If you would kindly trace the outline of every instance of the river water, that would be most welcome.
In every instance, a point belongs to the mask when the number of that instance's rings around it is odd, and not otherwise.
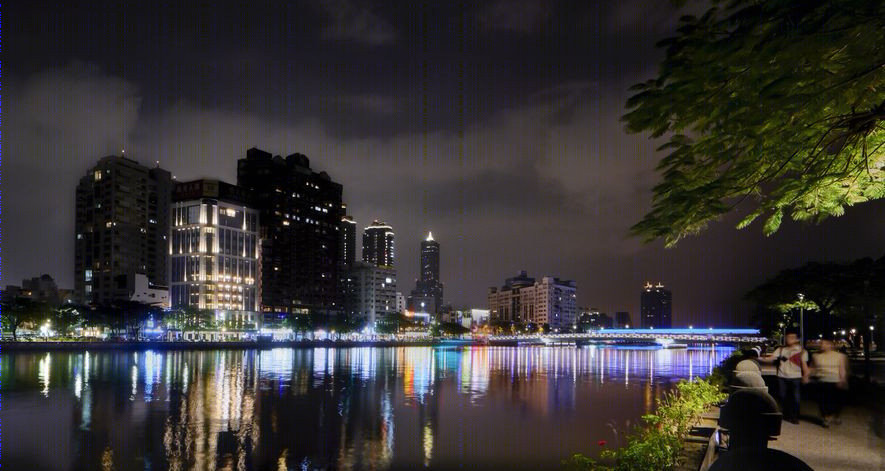
[[[532,346],[441,348],[427,347],[189,351],[8,353],[0,355],[0,463],[8,469],[292,469],[533,468],[558,468],[560,460],[578,452],[592,456],[623,441],[623,432],[653,408],[654,401],[680,379],[704,376],[732,351],[726,347],[671,350],[645,348]]]

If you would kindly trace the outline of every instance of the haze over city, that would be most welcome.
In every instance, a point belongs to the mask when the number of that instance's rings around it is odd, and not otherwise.
[[[375,219],[387,221],[396,233],[396,268],[402,292],[411,288],[418,273],[419,244],[430,230],[441,245],[441,275],[447,304],[484,308],[487,290],[523,269],[533,276],[552,275],[577,281],[578,304],[607,312],[639,310],[639,291],[646,281],[662,282],[673,291],[674,325],[743,325],[750,310],[743,293],[779,271],[812,260],[848,260],[885,253],[885,205],[881,200],[848,209],[845,215],[812,227],[790,222],[769,238],[756,227],[734,231],[739,215],[728,216],[700,235],[682,240],[673,250],[627,237],[627,231],[649,210],[660,141],[625,134],[620,120],[630,85],[654,76],[662,56],[653,43],[674,28],[681,11],[667,4],[643,8],[612,2],[571,11],[557,6],[500,2],[468,7],[369,6],[346,2],[333,5],[319,2],[288,10],[166,12],[158,9],[53,9],[19,6],[6,16],[6,135],[2,174],[4,222],[2,286],[47,272],[63,287],[73,286],[75,186],[97,159],[121,152],[147,166],[158,164],[183,181],[206,177],[236,182],[236,163],[253,145],[278,155],[301,153],[343,186],[343,199],[361,231]]]

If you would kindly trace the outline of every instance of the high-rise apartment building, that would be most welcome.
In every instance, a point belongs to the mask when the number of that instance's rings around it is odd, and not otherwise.
[[[136,274],[146,275],[150,283],[160,286],[167,286],[167,273],[169,222],[168,214],[173,180],[169,172],[158,167],[148,168],[131,159],[120,156],[109,156],[103,158],[81,178],[76,190],[75,257],[75,296],[88,303],[103,304],[130,299],[134,288]]]
[[[534,289],[535,279],[528,276],[526,271],[522,271],[515,277],[506,279],[503,287],[490,287],[488,297],[488,302],[491,320],[522,323],[529,322],[534,318]]]
[[[576,283],[571,280],[562,280],[549,276],[537,281],[533,278],[528,277],[526,272],[522,271],[518,276],[506,280],[502,288],[490,287],[488,298],[490,315],[492,320],[523,323],[548,324],[550,328],[559,330],[574,329],[577,321],[577,312]]]
[[[351,216],[346,215],[341,218],[340,224],[339,261],[346,266],[350,266],[356,261],[356,235],[357,223]]]
[[[215,180],[206,179],[175,184],[171,209],[170,257],[171,273],[170,303],[173,308],[190,307],[215,311],[215,319],[235,328],[245,329],[257,327],[260,296],[260,266],[259,213],[251,205],[250,192],[242,188]]]
[[[652,285],[649,281],[644,287],[641,293],[641,319],[642,327],[669,328],[672,326],[672,292],[666,289],[660,281],[657,285]]]
[[[363,254],[363,261],[376,266],[394,268],[394,239],[395,235],[391,226],[383,222],[375,220],[372,224],[364,229],[362,250]]]
[[[370,327],[374,328],[377,322],[385,316],[397,313],[396,272],[391,268],[378,266],[364,262],[354,262],[350,271],[350,279],[352,284],[351,299],[347,304],[352,307],[354,318],[365,320]]]
[[[420,267],[419,277],[416,281],[416,288],[410,293],[408,305],[409,309],[415,312],[425,312],[433,315],[438,313],[443,301],[443,286],[440,280],[440,244],[433,239],[432,233],[429,233],[427,239],[421,242],[420,249]]]
[[[283,158],[252,147],[246,153],[246,157],[238,162],[238,186],[253,192],[254,206],[259,212],[261,247],[261,305],[264,312],[291,313],[315,312],[328,315],[340,309],[338,285],[340,228],[342,216],[342,186],[332,181],[326,173],[311,170],[308,158],[301,154],[293,154]]]
[[[553,330],[574,329],[577,322],[577,310],[576,283],[572,280],[563,280],[553,277],[544,277],[539,281],[535,283],[535,317],[532,322],[539,324],[548,324]]]

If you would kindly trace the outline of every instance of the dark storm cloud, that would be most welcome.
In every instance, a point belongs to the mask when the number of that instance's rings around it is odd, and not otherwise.
[[[473,19],[477,27],[495,30],[512,31],[526,33],[530,33],[541,29],[550,18],[550,4],[546,2],[506,2],[502,1],[478,8],[473,13]]]
[[[11,27],[19,29],[6,46],[14,59],[8,62],[3,170],[3,284],[17,284],[22,278],[50,272],[64,288],[72,286],[74,189],[80,176],[99,158],[125,147],[127,156],[152,166],[157,160],[180,180],[208,177],[236,182],[236,162],[252,145],[279,154],[302,152],[344,186],[344,200],[362,228],[377,218],[391,223],[396,230],[399,291],[408,292],[417,273],[419,243],[430,229],[442,246],[442,274],[448,302],[483,307],[486,289],[521,269],[578,280],[579,303],[611,310],[638,310],[638,289],[645,280],[662,281],[673,288],[676,322],[729,323],[721,318],[747,312],[739,298],[749,287],[779,270],[812,259],[844,259],[885,253],[883,204],[862,205],[818,228],[789,224],[773,238],[762,238],[757,227],[735,232],[731,218],[669,251],[625,237],[628,230],[649,208],[659,142],[625,134],[620,120],[628,86],[653,74],[659,54],[652,45],[671,31],[679,14],[671,5],[588,5],[575,10],[561,4],[489,2],[474,6],[371,5],[353,2],[268,10],[195,9],[190,11],[101,9],[37,10]]]
[[[378,94],[343,94],[332,98],[331,102],[343,105],[353,110],[366,111],[375,114],[383,115],[396,113],[402,110],[401,101],[395,97]]]
[[[396,39],[396,34],[392,27],[386,19],[374,13],[367,6],[360,6],[348,1],[330,1],[320,3],[330,18],[329,24],[323,32],[321,37],[326,40],[345,41],[354,41],[375,46],[391,42]]]

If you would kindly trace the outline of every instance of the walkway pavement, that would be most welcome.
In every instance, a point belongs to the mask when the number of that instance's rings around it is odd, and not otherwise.
[[[816,402],[803,401],[802,406],[803,417],[798,425],[783,421],[781,434],[776,441],[770,442],[770,448],[782,450],[803,460],[814,470],[885,470],[885,439],[878,437],[874,431],[874,420],[883,420],[871,414],[869,408],[849,407],[842,412],[842,424],[824,428],[820,425]],[[885,396],[872,400],[885,401]]]

